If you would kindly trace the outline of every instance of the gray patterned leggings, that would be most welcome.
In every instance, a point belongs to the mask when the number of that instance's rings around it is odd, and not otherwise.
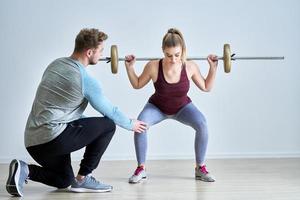
[[[195,136],[195,140],[194,144],[196,164],[200,165],[204,164],[205,156],[207,147],[208,139],[208,132],[207,127],[206,120],[203,114],[196,108],[192,102],[185,106],[174,115],[167,115],[163,113],[154,105],[150,103],[147,103],[139,115],[137,119],[147,123],[149,127],[158,123],[166,119],[173,119],[192,127],[196,131]],[[143,133],[135,133],[134,138],[136,154],[138,165],[145,164],[146,159],[147,143],[147,130]]]

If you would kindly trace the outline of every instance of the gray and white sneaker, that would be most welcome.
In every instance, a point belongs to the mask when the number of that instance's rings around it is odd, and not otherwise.
[[[106,185],[108,184],[101,183],[94,178],[90,173],[89,175],[85,176],[83,180],[79,182],[80,181],[74,180],[74,181],[71,186],[70,191],[80,193],[95,193],[108,192],[112,190],[114,188],[110,185]]]
[[[147,175],[145,169],[141,166],[137,167],[137,168],[134,173],[129,179],[129,183],[138,183],[147,179]]]
[[[8,193],[14,196],[19,196],[19,197],[23,196],[23,187],[24,183],[27,183],[29,172],[29,170],[28,165],[24,162],[20,160],[15,159],[11,161],[9,168],[9,175],[6,184],[6,189]]]
[[[197,166],[195,169],[195,176],[196,180],[200,180],[206,182],[214,182],[215,180],[207,170],[205,165],[201,166]]]

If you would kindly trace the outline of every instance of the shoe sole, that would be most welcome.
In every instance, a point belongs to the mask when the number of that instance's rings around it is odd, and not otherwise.
[[[12,195],[21,197],[23,196],[21,192],[20,191],[18,182],[20,175],[20,162],[18,160],[14,159],[10,164],[9,169],[9,175],[6,184],[6,189],[8,193]]]
[[[196,176],[195,178],[196,180],[200,180],[206,182],[215,182],[215,180],[210,180],[203,178],[200,176]]]
[[[141,177],[143,178],[139,180],[135,182],[136,181],[129,181],[130,184],[135,184],[140,183],[147,180],[147,177]]]
[[[69,191],[77,193],[103,193],[112,191],[112,189],[98,190],[93,189],[81,188],[70,188]]]

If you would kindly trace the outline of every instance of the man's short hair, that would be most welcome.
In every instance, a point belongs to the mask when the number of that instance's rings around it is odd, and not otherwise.
[[[97,29],[91,28],[92,29],[84,28],[86,29],[82,29],[78,34],[75,40],[75,47],[74,51],[77,52],[81,52],[87,49],[97,48],[100,43],[104,41],[108,38],[108,35],[105,33]]]

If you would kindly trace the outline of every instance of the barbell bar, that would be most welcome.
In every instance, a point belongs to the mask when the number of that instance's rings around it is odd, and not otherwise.
[[[224,44],[223,49],[223,56],[221,57],[217,57],[218,60],[223,60],[224,68],[225,73],[229,73],[231,70],[231,61],[240,60],[283,60],[285,56],[270,56],[250,57],[238,57],[231,53],[230,45],[228,44]],[[108,57],[99,59],[99,61],[106,61],[107,63],[111,62],[111,70],[114,75],[118,72],[118,62],[120,61],[124,61],[127,59],[123,58],[119,58],[118,56],[118,52],[117,45],[112,45],[111,48],[111,57]],[[136,58],[136,61],[158,60],[162,58],[156,57],[150,57],[152,58],[146,57],[138,57],[140,58]],[[189,60],[207,60],[207,57],[190,57],[186,59]]]

